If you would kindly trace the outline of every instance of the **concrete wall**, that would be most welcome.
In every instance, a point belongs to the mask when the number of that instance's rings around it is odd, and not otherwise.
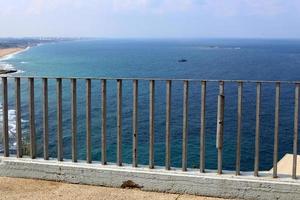
[[[282,175],[282,177],[275,179],[271,178],[271,175],[266,172],[261,174],[261,177],[257,178],[252,176],[252,173],[244,173],[240,176],[233,176],[234,172],[226,172],[222,175],[217,175],[213,170],[203,174],[194,169],[187,172],[183,172],[178,169],[173,169],[169,171],[159,168],[151,170],[146,167],[133,168],[129,166],[118,167],[113,165],[104,166],[97,162],[92,164],[88,164],[81,162],[77,163],[73,163],[69,161],[58,162],[54,160],[46,161],[39,159],[32,160],[28,158],[17,159],[12,157],[8,158],[0,157],[0,176],[31,178],[59,181],[74,183],[97,185],[115,187],[138,187],[143,190],[176,193],[183,193],[226,198],[251,199],[300,199],[300,181],[291,179],[290,177]]]

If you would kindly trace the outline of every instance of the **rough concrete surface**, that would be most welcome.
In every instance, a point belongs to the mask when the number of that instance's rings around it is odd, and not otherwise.
[[[48,181],[27,179],[18,178],[14,178],[0,177],[0,199],[6,200],[19,199],[31,199],[35,200],[48,199],[58,200],[62,199],[79,200],[85,199],[96,200],[137,200],[145,200],[149,199],[154,200],[222,200],[218,198],[203,197],[190,195],[171,194],[152,192],[147,192],[136,189],[124,189],[103,187],[97,186],[93,186],[74,184],[70,184],[59,182]]]
[[[62,162],[54,160],[49,160],[24,158],[0,157],[0,176],[21,178],[38,179],[54,181],[111,187],[115,188],[130,187],[138,188],[144,191],[161,192],[207,196],[222,198],[245,199],[253,200],[254,199],[272,199],[283,200],[300,199],[300,179],[294,180],[289,176],[280,174],[279,178],[274,179],[269,172],[260,172],[259,177],[254,177],[252,172],[244,172],[239,176],[235,176],[233,172],[224,170],[222,175],[217,175],[215,171],[206,170],[206,173],[201,173],[196,169],[189,169],[184,172],[180,169],[165,170],[164,168],[157,167],[154,169],[150,169],[146,166],[140,166],[132,169],[131,165],[116,166],[113,164],[102,165],[98,162],[88,163],[81,161],[76,163],[66,160]]]

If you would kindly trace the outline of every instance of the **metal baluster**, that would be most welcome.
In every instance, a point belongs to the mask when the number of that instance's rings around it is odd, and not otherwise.
[[[217,128],[216,145],[218,152],[218,174],[222,174],[222,157],[223,139],[224,120],[224,105],[225,101],[224,90],[224,82],[222,81],[220,81],[219,86],[218,104],[217,121]]]
[[[63,159],[63,151],[62,130],[62,80],[61,78],[57,78],[56,80],[57,92],[57,159],[58,161],[62,161]]]
[[[31,157],[32,159],[36,158],[36,149],[35,132],[35,114],[34,97],[34,78],[29,78],[29,112],[30,130],[30,151]]]
[[[15,78],[15,100],[16,118],[16,129],[17,147],[17,157],[20,158],[21,158],[23,154],[22,149],[22,140],[21,123],[21,103],[20,86],[20,78]]]
[[[48,146],[49,141],[48,122],[48,80],[47,78],[43,78],[43,113],[43,145],[44,159],[47,160],[49,159]]]
[[[106,80],[104,79],[102,80],[101,81],[101,113],[102,117],[101,124],[101,132],[102,130],[101,137],[101,149],[102,147],[101,155],[101,161],[104,166],[107,162],[106,157]]]
[[[71,114],[72,132],[72,160],[73,162],[77,162],[77,83],[75,78],[71,79]]]
[[[274,133],[274,145],[273,162],[273,178],[276,178],[277,176],[277,171],[278,153],[278,144],[279,126],[279,116],[280,98],[280,84],[278,81],[276,84],[276,89],[275,106],[275,116]]]
[[[201,84],[201,120],[200,137],[200,172],[204,173],[205,171],[205,136],[206,118],[205,120],[206,116],[206,81],[202,81]]]
[[[2,86],[3,108],[3,133],[4,151],[4,156],[7,157],[9,156],[9,142],[8,125],[8,98],[7,81],[7,77],[2,77]]]
[[[294,132],[293,149],[293,161],[292,174],[292,178],[295,179],[297,178],[297,173],[296,175],[297,169],[297,158],[298,140],[298,126],[299,108],[299,96],[300,84],[297,83],[295,89],[295,100],[294,117]]]
[[[182,171],[187,171],[187,147],[188,123],[188,91],[189,83],[188,81],[184,81],[184,85],[183,100],[183,128],[182,145]]]
[[[171,80],[167,80],[166,83],[166,157],[165,166],[166,170],[170,170],[170,154],[171,156],[170,147],[171,142],[170,139],[170,130],[171,112],[171,84],[172,84]]]
[[[255,139],[255,155],[254,172],[254,176],[258,176],[259,174],[259,158],[260,140],[260,114],[261,96],[261,83],[259,82],[257,82],[256,89],[256,122]]]
[[[122,166],[122,80],[118,79],[117,82],[117,164],[118,166]]]
[[[238,85],[238,103],[237,120],[237,139],[236,156],[236,175],[240,175],[240,165],[241,147],[241,137],[242,119],[242,98],[243,82],[239,82]]]
[[[155,93],[155,82],[154,80],[150,80],[149,87],[150,92],[149,97],[149,136],[150,134],[149,143],[149,168],[152,169],[154,168],[154,113],[155,101],[154,97]]]
[[[138,163],[137,151],[138,147],[137,145],[138,143],[138,80],[133,80],[133,146],[132,153],[133,158],[132,165],[133,167],[137,167]]]
[[[92,161],[92,155],[91,138],[91,79],[86,79],[86,149],[86,157],[87,163],[91,163]]]

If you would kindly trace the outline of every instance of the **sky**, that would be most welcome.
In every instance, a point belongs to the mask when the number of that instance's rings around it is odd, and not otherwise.
[[[300,0],[0,0],[0,37],[20,37],[41,36],[82,37],[121,38],[300,38]]]

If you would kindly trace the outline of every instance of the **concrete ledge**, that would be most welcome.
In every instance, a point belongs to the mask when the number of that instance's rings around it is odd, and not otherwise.
[[[8,158],[0,157],[0,176],[29,178],[67,182],[71,183],[75,183],[116,187],[126,186],[127,183],[130,186],[138,187],[143,190],[176,193],[182,193],[227,198],[250,199],[300,199],[300,180],[292,180],[289,176],[283,175],[276,179],[271,178],[271,175],[267,172],[261,173],[262,176],[258,178],[252,176],[252,173],[244,173],[240,176],[234,176],[232,172],[227,172],[223,175],[216,175],[215,171],[209,171],[204,174],[192,169],[187,172],[183,172],[178,169],[174,169],[167,171],[162,168],[151,170],[146,167],[133,168],[129,166],[118,167],[113,165],[108,165],[104,166],[97,162],[90,164],[82,163],[84,162],[74,163],[67,161],[59,162],[54,160],[46,161],[39,159],[34,160],[27,158],[18,159],[11,157]]]

